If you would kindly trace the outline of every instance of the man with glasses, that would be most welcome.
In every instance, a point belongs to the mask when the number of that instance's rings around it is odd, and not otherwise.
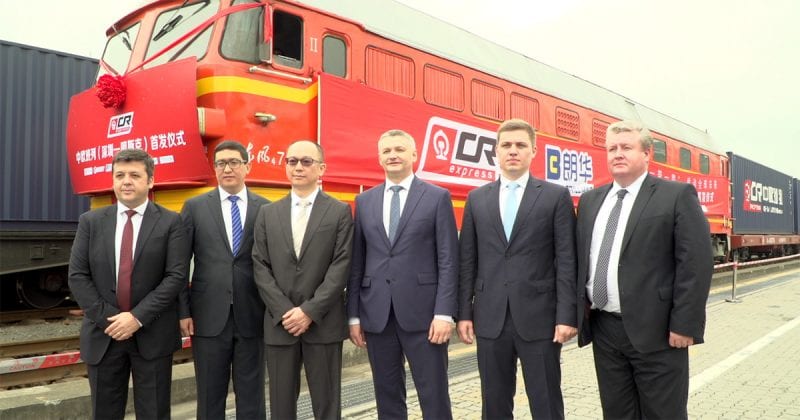
[[[187,201],[182,209],[182,217],[194,258],[194,270],[190,286],[180,296],[181,331],[184,336],[192,336],[192,340],[197,386],[197,418],[202,419],[221,419],[225,417],[225,407],[231,373],[233,378],[237,418],[266,419],[263,334],[264,303],[259,299],[253,277],[253,267],[251,253],[253,242],[253,228],[259,208],[269,201],[248,190],[245,185],[245,178],[251,167],[248,153],[243,145],[234,141],[222,141],[214,150],[214,168],[219,187]]]
[[[253,256],[256,284],[266,307],[264,336],[269,377],[270,415],[276,419],[297,419],[297,403],[300,387],[300,370],[304,366],[315,419],[341,419],[341,388],[342,342],[348,336],[344,302],[344,289],[349,275],[353,224],[350,207],[319,190],[319,181],[326,168],[322,149],[317,143],[301,140],[290,145],[286,153],[286,175],[291,184],[291,193],[284,198],[261,209],[256,220]]]

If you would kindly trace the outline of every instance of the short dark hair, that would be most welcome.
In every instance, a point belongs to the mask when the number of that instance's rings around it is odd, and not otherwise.
[[[140,162],[144,163],[148,179],[152,179],[154,176],[154,160],[148,153],[141,149],[125,149],[119,151],[114,157],[112,161],[112,169],[119,162]]]
[[[249,155],[246,149],[242,144],[237,141],[233,140],[225,140],[217,145],[214,151],[214,157],[216,160],[216,155],[219,151],[226,150],[234,150],[239,152],[243,160],[246,164],[249,160]]]

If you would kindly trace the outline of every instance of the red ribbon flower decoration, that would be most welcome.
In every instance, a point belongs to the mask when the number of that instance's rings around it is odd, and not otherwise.
[[[96,94],[105,108],[118,108],[122,106],[126,99],[126,87],[124,81],[124,76],[117,76],[109,74],[105,74],[99,78],[96,85],[97,89]]]

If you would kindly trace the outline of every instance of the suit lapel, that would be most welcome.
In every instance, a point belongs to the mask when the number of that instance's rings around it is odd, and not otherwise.
[[[300,253],[298,260],[302,259],[308,245],[312,239],[313,235],[317,230],[321,222],[328,210],[331,204],[330,198],[320,190],[317,194],[317,196],[313,204],[304,235]]]
[[[424,195],[425,185],[416,177],[414,177],[410,188],[403,208],[401,212],[401,216],[398,224],[395,241],[395,245],[398,241],[396,240],[400,237],[412,214]]]
[[[279,229],[287,247],[292,250],[292,254],[294,254],[294,247],[292,235],[292,207],[291,192],[280,200],[270,205],[272,206],[276,206],[276,210],[278,215],[278,220],[287,222],[279,222]],[[267,225],[267,229],[275,229],[276,227]]]
[[[215,188],[209,192],[207,201],[208,209],[222,239],[222,241],[225,245],[228,251],[232,256],[232,251],[230,241],[229,241],[222,212],[221,197],[218,188]]]
[[[133,264],[134,269],[138,263],[145,244],[152,232],[161,215],[160,211],[151,200],[149,201],[144,214],[136,243]]]
[[[488,199],[484,200],[487,206],[487,210],[493,225],[497,234],[501,239],[504,245],[508,246],[508,241],[505,235],[504,227],[502,221],[499,203],[500,183],[499,179],[489,184],[486,194],[489,195]]]
[[[115,241],[117,217],[116,212],[118,208],[117,204],[108,206],[102,217],[102,232],[103,248],[110,253],[108,258],[110,267],[110,272],[114,274],[114,278],[116,278],[117,271],[116,262],[116,250]]]
[[[536,201],[540,195],[542,186],[541,181],[537,180],[530,176],[523,192],[523,195],[518,209],[516,215],[514,224],[512,228],[511,236],[509,240],[509,245],[516,237],[528,218],[528,215],[532,210]],[[499,199],[498,201],[498,208],[499,206]]]
[[[589,239],[583,243],[585,254],[588,256],[590,252],[594,226],[595,225],[597,216],[604,200],[611,188],[612,184],[608,184],[599,188],[591,201],[587,202],[586,207],[582,210],[587,213],[587,217],[582,219],[587,221],[587,226],[585,227],[585,231]]]
[[[656,185],[655,178],[649,175],[647,175],[635,200],[627,222],[620,251],[620,255],[625,252],[626,247],[630,241],[633,232],[646,206],[656,189]]]
[[[257,196],[248,189],[247,190],[248,202],[247,211],[243,234],[242,243],[243,244],[249,243],[253,241],[253,234],[255,222],[260,209],[261,203],[258,196]],[[246,257],[250,259],[250,256]]]
[[[383,220],[383,204],[386,187],[385,183],[379,185],[372,203],[367,204],[371,208],[371,212],[374,218],[373,225],[377,227],[380,231],[379,236],[383,238],[386,247],[388,250],[392,246],[385,228]]]

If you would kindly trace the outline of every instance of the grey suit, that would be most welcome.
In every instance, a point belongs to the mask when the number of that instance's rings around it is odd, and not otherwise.
[[[312,206],[299,255],[295,255],[292,237],[291,195],[261,208],[256,222],[253,256],[256,286],[267,308],[264,319],[264,339],[267,346],[267,367],[270,379],[270,411],[273,418],[296,418],[296,406],[300,383],[300,364],[305,365],[315,418],[341,418],[341,356],[342,342],[348,335],[344,301],[344,289],[349,275],[353,225],[350,207],[319,190]],[[298,337],[290,335],[282,326],[282,315],[294,307],[298,307],[313,320],[308,330]]]
[[[181,345],[178,323],[177,296],[186,284],[186,244],[178,215],[150,201],[143,215],[134,253],[131,283],[131,312],[142,325],[131,339],[114,342],[104,331],[109,325],[107,318],[118,314],[116,293],[115,231],[117,222],[116,204],[85,213],[80,217],[78,229],[72,250],[69,269],[69,287],[84,313],[80,341],[81,358],[88,365],[92,397],[93,413],[96,418],[123,418],[131,369],[134,373],[134,391],[136,413],[143,418],[169,418],[172,355]]]
[[[181,215],[194,258],[194,268],[191,285],[181,293],[181,318],[192,317],[194,322],[193,350],[198,391],[198,418],[222,418],[225,414],[225,405],[232,368],[237,417],[260,419],[266,418],[264,357],[263,352],[263,327],[264,305],[259,298],[254,281],[251,253],[253,242],[253,229],[259,208],[269,201],[247,190],[247,209],[240,251],[234,256],[226,232],[219,189],[215,188],[209,192],[188,200],[184,205]]]
[[[499,203],[500,180],[490,183],[470,192],[465,207],[460,242],[459,320],[472,320],[478,341],[478,354],[485,418],[506,418],[512,415],[517,356],[521,359],[531,411],[538,418],[564,417],[563,402],[560,387],[559,344],[552,342],[557,323],[576,327],[576,301],[575,216],[570,195],[566,188],[530,177],[525,187],[510,238],[506,239],[501,219]]]

